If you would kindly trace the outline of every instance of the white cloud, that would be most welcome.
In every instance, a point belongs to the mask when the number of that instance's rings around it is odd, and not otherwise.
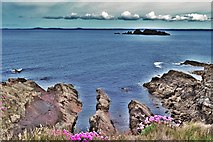
[[[42,18],[46,19],[62,19],[71,20],[76,19],[91,20],[93,19],[98,20],[110,20],[115,19],[114,16],[108,14],[108,13],[104,11],[98,15],[93,13],[92,14],[88,13],[82,16],[81,16],[76,13],[71,13],[70,15],[66,16],[62,17],[64,16],[46,16]]]
[[[79,17],[82,19],[87,20],[91,19],[100,20],[110,20],[114,19],[114,16],[108,14],[107,12],[103,11],[101,14],[97,15],[93,13],[92,14],[88,13],[83,16]]]
[[[101,17],[106,20],[114,19],[114,16],[108,14],[108,13],[104,11],[101,13]]]
[[[154,11],[152,11],[145,15],[145,17],[141,17],[137,14],[132,14],[132,13],[128,11],[123,11],[125,12],[121,13],[119,17],[113,16],[109,14],[105,11],[102,11],[100,14],[88,13],[84,15],[79,15],[76,13],[71,13],[70,15],[66,16],[45,16],[42,18],[47,19],[63,19],[70,20],[77,19],[90,20],[94,19],[95,20],[136,20],[140,19],[147,20],[156,20],[173,21],[207,21],[211,19],[206,15],[205,14],[191,13],[179,15],[172,16],[168,14],[164,15],[156,15]]]
[[[208,16],[204,14],[191,13],[193,14],[189,14],[185,15],[190,19],[188,20],[197,21],[204,21],[208,20]]]
[[[80,18],[77,13],[71,13],[69,16],[65,16],[64,19],[76,19]]]
[[[177,15],[171,20],[177,21],[188,20],[188,17]]]
[[[132,13],[128,11],[124,11],[123,14],[122,12],[120,17],[118,17],[118,19],[125,20],[136,20],[140,19],[140,16],[137,14],[132,14]]]
[[[149,12],[151,13],[146,14],[146,18],[148,19],[152,19],[155,20],[153,19],[164,20],[170,20],[173,18],[169,15],[156,15],[154,11]]]
[[[173,17],[170,15],[156,15],[154,11],[149,12],[151,13],[146,14],[144,20],[159,20],[174,21],[181,21],[185,20],[192,21],[205,21],[209,20],[208,16],[204,14],[193,13],[182,15],[177,15],[174,17]]]

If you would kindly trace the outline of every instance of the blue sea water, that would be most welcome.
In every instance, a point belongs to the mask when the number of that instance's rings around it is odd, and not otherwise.
[[[77,130],[86,130],[89,126],[88,119],[95,113],[96,101],[96,88],[103,88],[111,99],[110,115],[118,129],[123,131],[128,129],[128,122],[129,118],[128,111],[128,103],[133,99],[137,100],[149,106],[154,113],[165,115],[165,110],[157,99],[151,96],[146,89],[142,87],[142,83],[150,81],[152,77],[166,72],[171,69],[181,70],[186,72],[195,69],[195,67],[187,66],[179,66],[175,64],[186,60],[195,60],[203,62],[211,62],[211,31],[168,31],[172,36],[154,36],[132,35],[116,35],[115,32],[127,32],[120,30],[2,30],[2,80],[4,81],[11,77],[22,77],[33,80],[46,89],[48,87],[60,82],[68,83],[72,83],[79,92],[80,98],[83,103],[83,111],[80,113],[77,124]],[[18,74],[13,74],[10,70],[14,68],[23,68],[22,72]],[[123,87],[129,88],[129,92],[124,92],[120,89]]]

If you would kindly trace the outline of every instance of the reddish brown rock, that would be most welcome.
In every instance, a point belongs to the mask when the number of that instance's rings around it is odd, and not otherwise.
[[[68,130],[73,131],[77,118],[78,113],[82,110],[82,103],[78,99],[78,93],[72,85],[64,84],[57,84],[53,87],[49,88],[47,92],[34,82],[26,79],[19,78],[17,79],[9,79],[7,82],[1,83],[0,89],[2,96],[2,100],[4,105],[7,109],[7,111],[3,112],[2,117],[3,122],[2,128],[3,132],[3,139],[10,139],[14,136],[20,133],[25,129],[30,130],[34,129],[36,127],[45,126],[49,127],[62,128],[70,129]]]
[[[146,105],[139,102],[135,100],[131,100],[131,101],[128,105],[129,113],[130,117],[129,118],[129,126],[132,133],[136,135],[137,133],[138,135],[138,131],[139,125],[140,123],[145,121],[146,117],[154,116],[153,115],[153,114],[150,110]]]

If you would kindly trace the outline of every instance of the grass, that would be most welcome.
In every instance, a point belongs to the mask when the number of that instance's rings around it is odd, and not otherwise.
[[[171,128],[164,125],[158,124],[153,125],[149,127],[139,135],[133,135],[124,133],[116,134],[112,136],[109,136],[109,140],[116,140],[120,141],[125,140],[196,140],[213,141],[213,126],[200,123],[188,123],[183,126],[174,128]],[[55,131],[54,129],[46,128],[37,128],[32,132],[28,132],[26,131],[18,136],[13,138],[15,140],[66,140],[66,136],[59,132],[58,134],[54,134],[51,132]]]

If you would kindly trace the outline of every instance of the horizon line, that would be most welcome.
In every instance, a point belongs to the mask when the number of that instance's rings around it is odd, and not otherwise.
[[[189,29],[185,28],[97,28],[99,27],[95,28],[82,28],[78,27],[72,28],[54,27],[28,27],[24,28],[20,27],[22,28],[0,28],[0,30],[131,30],[140,29],[142,30],[146,29],[161,30],[211,30],[209,31],[213,30],[212,28],[193,28]]]

